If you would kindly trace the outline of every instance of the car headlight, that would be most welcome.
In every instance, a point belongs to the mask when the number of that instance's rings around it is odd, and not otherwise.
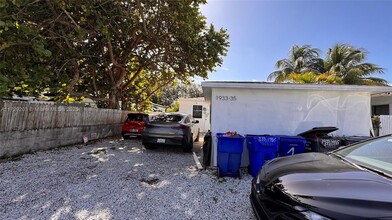
[[[294,206],[294,209],[298,210],[302,215],[304,215],[305,218],[309,220],[331,220],[331,219],[314,212],[310,211],[303,207],[299,206]]]

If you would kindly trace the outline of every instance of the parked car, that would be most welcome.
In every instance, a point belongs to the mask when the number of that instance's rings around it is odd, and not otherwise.
[[[143,129],[144,129],[145,125],[149,122],[150,118],[149,114],[143,113],[129,113],[127,118],[125,122],[123,123],[122,128],[122,135],[124,139],[129,139],[130,136],[135,136],[140,137]]]
[[[194,125],[198,123],[197,119],[194,121],[191,116],[186,114],[180,113],[161,113],[163,114],[156,115],[145,127],[142,133],[142,143],[146,149],[153,149],[158,146],[169,145],[178,146],[182,146],[185,151],[192,151],[193,147],[193,142],[199,138],[199,129]]]
[[[347,220],[352,219],[358,220],[363,219],[392,219],[392,135],[373,139],[337,149],[328,153],[306,153],[272,160],[266,163],[252,181],[250,200],[255,214],[260,219],[343,219]]]

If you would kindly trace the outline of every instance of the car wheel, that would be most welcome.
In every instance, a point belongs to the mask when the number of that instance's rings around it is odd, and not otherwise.
[[[122,136],[124,140],[129,139],[130,139],[130,136],[124,135],[122,135]]]
[[[198,142],[199,140],[200,135],[200,131],[198,130],[197,136],[195,140],[195,142]]]
[[[189,142],[185,147],[184,145],[183,151],[186,152],[192,152],[193,148],[193,141],[189,141]]]
[[[149,150],[152,150],[156,148],[155,146],[147,144],[144,144],[144,147]]]

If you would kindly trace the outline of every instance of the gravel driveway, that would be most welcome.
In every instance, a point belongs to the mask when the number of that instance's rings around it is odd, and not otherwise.
[[[183,153],[181,149],[173,148],[158,149],[153,151],[145,150],[138,139],[127,140],[113,139],[107,139],[86,146],[81,145],[27,155],[23,156],[21,160],[0,163],[0,219],[174,219],[255,219],[249,200],[251,176],[246,174],[242,179],[226,177],[218,180],[213,170],[203,171],[197,170],[192,154],[188,153]]]

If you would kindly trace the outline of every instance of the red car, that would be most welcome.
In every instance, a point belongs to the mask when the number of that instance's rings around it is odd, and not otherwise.
[[[131,135],[132,136],[135,136],[140,137],[143,129],[149,121],[149,115],[145,113],[129,113],[127,118],[123,125],[122,126],[122,135],[124,139],[129,139]]]

